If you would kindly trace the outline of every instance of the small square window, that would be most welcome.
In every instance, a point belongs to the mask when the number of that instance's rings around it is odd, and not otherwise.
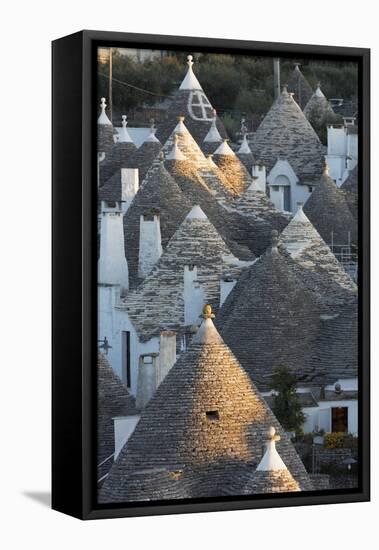
[[[218,421],[219,419],[219,414],[217,410],[212,410],[214,411],[206,411],[206,417],[208,421]]]

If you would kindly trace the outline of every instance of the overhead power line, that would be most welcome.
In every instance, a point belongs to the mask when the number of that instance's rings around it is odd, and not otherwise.
[[[120,80],[113,77],[112,81],[131,88],[141,92],[155,96],[162,97],[170,98],[173,97],[169,95],[156,93],[142,88],[138,87],[126,82]],[[109,76],[103,73],[99,72],[98,74],[106,78],[109,78]]]

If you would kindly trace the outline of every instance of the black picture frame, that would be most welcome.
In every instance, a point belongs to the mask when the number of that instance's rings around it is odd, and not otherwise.
[[[256,42],[232,40],[136,34],[85,30],[54,41],[52,45],[52,112],[53,248],[52,377],[52,509],[83,519],[90,519],[274,507],[369,501],[370,495],[370,199],[370,50],[359,48]],[[359,354],[360,366],[359,389],[359,427],[361,483],[359,488],[302,493],[298,496],[271,496],[224,498],[193,501],[165,501],[124,505],[100,505],[96,503],[95,473],[96,469],[96,392],[97,309],[96,274],[96,201],[96,119],[94,106],[96,97],[96,48],[104,44],[114,46],[237,53],[286,57],[295,56],[357,61],[359,68],[359,174],[362,185],[359,202],[360,259],[359,264],[360,291],[359,296]]]

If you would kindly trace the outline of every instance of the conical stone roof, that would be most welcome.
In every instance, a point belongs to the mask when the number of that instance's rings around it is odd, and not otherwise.
[[[115,449],[113,418],[117,416],[126,416],[136,414],[135,403],[134,397],[130,395],[127,389],[121,380],[114,372],[109,363],[103,354],[98,353],[97,388],[98,393],[97,404],[98,425],[97,434],[98,439],[97,450],[97,464],[99,465],[106,459],[111,456]],[[112,459],[98,467],[98,480],[108,472],[114,460]]]
[[[304,271],[304,276],[311,290],[317,293],[322,301],[327,304],[343,304],[357,300],[357,289],[356,285],[343,268],[313,225],[304,213],[301,205],[296,214],[281,234],[279,242]]]
[[[261,255],[271,243],[271,238],[272,230],[282,231],[288,223],[291,217],[288,213],[284,213],[276,208],[268,196],[258,188],[253,177],[253,182],[243,194],[235,199],[229,210],[234,211],[246,219],[252,229],[249,240],[251,248],[257,256]]]
[[[252,232],[252,228],[248,221],[243,217],[234,212],[230,212],[220,205],[216,199],[212,190],[207,185],[203,179],[199,174],[195,164],[191,161],[174,159],[165,161],[165,166],[170,174],[174,177],[184,195],[188,198],[192,205],[198,204],[219,233],[233,254],[241,260],[251,260],[255,257],[250,246],[249,237]]]
[[[300,69],[298,64],[295,64],[295,67],[292,72],[291,72],[287,81],[288,91],[294,94],[294,98],[298,105],[303,109],[306,105],[312,96],[313,92],[311,87],[309,83],[304,76]]]
[[[108,151],[104,160],[99,165],[99,171],[100,187],[104,185],[120,168],[133,168],[137,167],[136,162],[137,148],[127,132],[126,125],[126,119],[123,119],[124,126],[123,127],[124,132],[120,134],[120,138]]]
[[[283,461],[276,449],[276,442],[280,440],[280,436],[276,434],[275,428],[271,426],[267,434],[268,439],[266,443],[266,450],[262,459],[247,485],[245,490],[247,494],[275,493],[290,492],[296,492],[300,491],[299,483],[295,480]]]
[[[162,479],[162,468],[166,473],[166,477],[177,481],[177,490],[174,483],[166,483],[166,498],[221,496],[243,493],[248,477],[255,468],[262,456],[263,435],[272,424],[282,436],[278,448],[294,477],[304,491],[313,488],[301,461],[288,437],[234,355],[221,338],[209,316],[204,321],[186,352],[182,354],[162,383],[143,413],[135,431],[120,454],[101,490],[99,502],[116,502],[138,500],[153,500],[157,498],[155,491],[156,479]],[[147,472],[152,480],[152,485],[144,478],[142,484],[136,481]],[[162,496],[162,486],[157,495]]]
[[[249,174],[252,175],[252,169],[256,162],[249,145],[247,140],[246,133],[245,133],[241,144],[236,154],[239,159],[244,165]]]
[[[330,123],[336,120],[336,115],[333,110],[329,102],[323,93],[319,84],[307,103],[303,111],[305,116],[310,122],[315,129],[319,129],[322,125],[326,125],[328,122]]]
[[[348,177],[342,185],[340,189],[345,193],[346,200],[354,219],[357,220],[358,218],[358,165],[357,164],[353,170],[350,173]]]
[[[217,114],[215,109],[214,112],[214,117],[210,128],[208,132],[205,137],[201,147],[204,154],[206,155],[213,154],[223,140],[217,127]]]
[[[150,133],[146,139],[138,149],[135,156],[135,162],[136,166],[139,170],[139,181],[141,185],[148,171],[152,165],[154,161],[154,159],[159,158],[159,154],[162,148],[162,144],[155,136],[154,130],[152,126]]]
[[[170,155],[176,142],[178,148],[187,161],[191,162],[198,173],[205,182],[208,188],[212,190],[217,198],[224,199],[232,196],[236,193],[234,185],[218,167],[210,159],[205,157],[201,149],[197,144],[185,124],[183,117],[179,117],[173,131],[165,143],[162,150],[166,157]]]
[[[229,182],[229,186],[233,189],[234,193],[240,195],[247,189],[252,182],[251,176],[247,171],[243,163],[242,163],[228,144],[225,139],[214,152],[213,159],[219,168],[225,175]]]
[[[220,278],[226,270],[237,277],[245,266],[237,260],[199,206],[194,206],[173,236],[156,265],[140,286],[126,297],[124,305],[142,341],[157,335],[163,330],[178,330],[184,326],[184,268],[197,268],[197,280],[204,290],[205,298],[217,309],[220,298]]]
[[[97,148],[98,152],[104,152],[106,153],[110,151],[114,144],[114,131],[112,123],[108,117],[106,113],[106,102],[105,98],[101,98],[101,111],[97,121]]]
[[[349,241],[349,232],[351,242],[355,243],[357,239],[357,225],[349,208],[344,192],[337,187],[333,179],[329,176],[327,166],[320,180],[305,204],[304,211],[307,216],[327,244],[331,244],[332,240],[335,245],[346,245]]]
[[[242,275],[220,310],[217,320],[217,325],[224,340],[231,348],[260,390],[266,391],[270,389],[271,379],[276,368],[286,366],[299,376],[304,384],[314,373],[314,366],[312,362],[312,352],[317,336],[322,309],[315,301],[303,281],[297,265],[289,256],[279,251],[274,245],[250,267]],[[242,318],[244,323],[237,322]]]
[[[279,158],[284,158],[290,163],[302,184],[315,184],[322,172],[325,150],[311,125],[298,105],[284,87],[283,91],[267,113],[254,135],[252,146],[255,157],[266,166],[268,173],[273,167]]]
[[[230,347],[261,391],[269,391],[273,372],[279,367],[286,366],[294,373],[300,386],[310,386],[335,383],[340,377],[348,378],[356,376],[357,370],[356,352],[357,332],[354,326],[356,315],[356,302],[352,299],[343,304],[332,307],[310,290],[309,275],[304,273],[304,269],[282,248],[274,245],[243,273],[222,307],[218,316],[217,325],[224,340]],[[245,322],[236,328],[237,321],[241,316]],[[330,359],[331,352],[336,358],[335,362]]]
[[[138,270],[139,242],[140,230],[140,219],[141,215],[154,211],[159,212],[162,247],[164,248],[185,218],[192,206],[190,202],[183,194],[175,181],[165,168],[162,159],[150,168],[144,180],[142,185],[138,191],[124,217],[125,251],[128,263],[130,282],[132,286],[136,285]]]
[[[166,120],[160,124],[157,130],[156,137],[163,143],[167,140],[177,124],[177,117],[182,116],[186,117],[186,123],[189,130],[195,139],[198,145],[202,146],[205,137],[210,129],[214,115],[214,109],[203,90],[192,69],[193,59],[189,54],[187,63],[188,65],[187,73],[179,89],[174,94],[172,100],[167,112]],[[217,117],[217,128],[223,138],[227,136],[226,131],[220,119]]]

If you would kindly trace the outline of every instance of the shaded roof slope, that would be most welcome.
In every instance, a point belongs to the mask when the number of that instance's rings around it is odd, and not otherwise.
[[[259,388],[265,391],[269,390],[273,372],[277,367],[286,366],[296,375],[299,385],[304,386],[334,383],[340,377],[353,377],[357,375],[356,347],[357,343],[357,332],[354,326],[357,308],[354,300],[347,300],[345,304],[331,307],[309,290],[309,279],[297,263],[285,252],[273,245],[265,254],[243,273],[221,309],[216,322],[222,336]],[[236,329],[237,319],[242,317],[245,321]],[[331,353],[337,360],[331,360]]]
[[[293,475],[303,489],[313,489],[308,476],[292,444],[275,417],[231,351],[223,341],[214,326],[209,316],[204,321],[188,349],[179,359],[159,387],[156,393],[142,414],[139,424],[119,456],[103,486],[100,496],[100,502],[117,502],[131,500],[153,500],[157,498],[154,485],[145,482],[138,485],[135,481],[139,476],[139,471],[148,472],[154,481],[157,475],[162,478],[162,467],[166,472],[166,477],[177,478],[179,489],[175,489],[172,482],[166,485],[166,498],[219,496],[231,494],[242,494],[249,474],[254,470],[262,455],[263,434],[272,425],[283,436],[278,447]]]
[[[267,195],[259,189],[254,181],[245,192],[234,200],[227,208],[229,212],[237,213],[247,221],[251,230],[249,238],[250,247],[257,256],[262,254],[271,243],[271,236],[272,230],[276,230],[280,232],[285,228],[291,218],[290,214],[278,210]]]
[[[318,184],[314,189],[304,206],[304,212],[320,234],[326,243],[330,244],[333,240],[333,244],[346,245],[349,241],[349,233],[351,242],[356,242],[357,236],[357,225],[350,211],[344,192],[336,186],[335,182],[329,175],[328,167],[325,166],[323,174]]]
[[[146,176],[147,172],[152,165],[155,158],[159,158],[158,157],[161,150],[162,146],[161,142],[156,138],[153,124],[152,123],[150,133],[142,144],[138,149],[135,156],[135,160],[136,166],[139,170],[139,179],[140,185]]]
[[[134,397],[130,395],[127,389],[121,380],[114,372],[109,363],[103,354],[99,352],[98,357],[97,382],[98,393],[97,400],[97,412],[98,424],[97,435],[98,439],[97,450],[97,463],[98,465],[113,454],[115,449],[113,418],[117,416],[126,416],[136,414],[135,403]],[[98,468],[98,479],[107,473],[114,460],[110,460]]]
[[[332,108],[329,102],[323,93],[321,89],[319,83],[317,88],[307,103],[303,111],[306,117],[315,128],[319,128],[323,124],[334,121],[337,117]]]
[[[316,133],[300,108],[284,87],[283,91],[274,103],[259,126],[253,138],[252,147],[255,157],[268,168],[268,172],[273,167],[279,158],[286,159],[292,166],[301,183],[310,184],[317,181],[322,172],[323,158],[325,151]]]
[[[346,200],[352,214],[355,220],[357,220],[358,216],[358,165],[356,165],[340,188],[345,194]]]
[[[137,149],[134,143],[126,141],[128,142],[116,142],[106,155],[104,160],[99,163],[99,173],[100,187],[102,187],[116,172],[122,168],[133,168],[137,167],[136,160]]]
[[[297,212],[280,236],[279,244],[283,246],[304,272],[304,279],[312,291],[318,294],[319,298],[327,304],[345,304],[349,301],[357,301],[357,289],[356,285],[336,258],[305,214],[301,205]]]
[[[151,167],[138,191],[124,217],[125,251],[128,262],[129,274],[132,285],[135,284],[138,271],[139,239],[140,231],[140,215],[154,211],[159,211],[162,247],[165,247],[173,235],[185,218],[192,206],[190,202],[183,194],[175,181],[165,168],[162,160],[160,160]]]
[[[330,310],[317,301],[304,282],[304,276],[297,264],[289,255],[273,246],[265,254],[243,273],[221,309],[217,321],[222,336],[260,389],[269,390],[273,372],[278,367],[287,366],[297,377],[301,385],[312,385],[316,380],[331,383],[336,381],[340,371],[320,350],[316,353],[321,342],[324,350],[335,340],[337,347],[345,346],[348,350],[352,336],[349,332],[340,332],[338,336],[331,331],[322,329],[330,325],[322,325],[321,316],[330,317]],[[245,319],[241,325],[237,320],[241,318]],[[324,332],[320,341],[321,328]],[[354,376],[352,369],[349,373]]]
[[[287,81],[288,91],[294,94],[294,99],[303,110],[310,99],[313,93],[312,89],[309,83],[301,71],[298,64],[296,62],[294,70],[291,72]]]

